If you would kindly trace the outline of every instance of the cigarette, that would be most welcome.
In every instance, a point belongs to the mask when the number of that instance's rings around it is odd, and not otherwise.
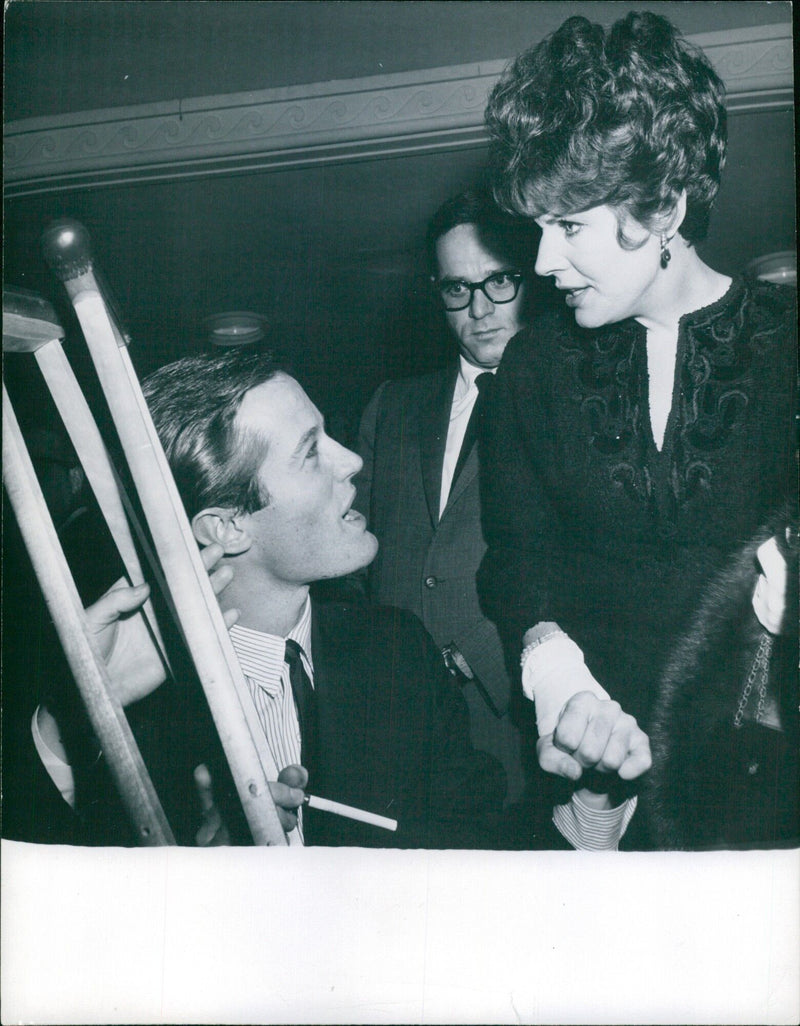
[[[392,831],[396,831],[398,825],[396,820],[361,810],[350,806],[311,795],[305,795],[304,804],[319,810],[335,814]]]

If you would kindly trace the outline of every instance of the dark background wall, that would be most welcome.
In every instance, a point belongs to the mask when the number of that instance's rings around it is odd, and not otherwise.
[[[12,0],[6,15],[5,115],[8,120],[88,109],[358,77],[491,60],[505,60],[558,27],[565,18],[579,13],[605,25],[633,10],[654,10],[670,17],[686,35],[791,21],[791,3],[738,0],[634,3],[629,0],[437,0],[289,0],[285,2],[253,0]]]
[[[243,309],[262,313],[269,321],[269,343],[288,354],[343,437],[349,440],[370,393],[385,377],[430,367],[443,358],[444,344],[418,285],[424,224],[438,203],[479,175],[486,156],[483,145],[470,148],[283,170],[144,184],[86,188],[13,198],[5,201],[4,282],[39,291],[55,302],[70,331],[70,350],[80,363],[80,346],[60,292],[41,261],[38,238],[53,217],[72,216],[86,223],[134,340],[132,359],[142,373],[187,350],[206,344],[203,319],[217,311]],[[6,11],[5,112],[6,121],[100,108],[509,58],[578,12],[607,25],[631,9],[652,9],[668,15],[687,35],[791,20],[791,6],[783,3],[566,3],[552,2],[384,3],[92,2],[17,2]],[[704,256],[721,271],[735,274],[757,255],[795,247],[793,112],[785,108],[732,113],[728,165]]]

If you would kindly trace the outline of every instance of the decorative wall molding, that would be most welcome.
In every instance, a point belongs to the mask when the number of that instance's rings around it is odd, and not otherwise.
[[[792,32],[791,23],[693,35],[688,38],[706,52],[726,85],[729,111],[790,108],[794,101],[794,78]]]
[[[398,74],[103,110],[10,122],[4,127],[6,196],[10,196],[192,176],[275,169],[476,146],[484,143],[483,111],[489,91],[507,62],[496,61]],[[768,26],[688,37],[705,49],[727,85],[729,111],[754,111],[790,107],[794,101],[791,24]]]

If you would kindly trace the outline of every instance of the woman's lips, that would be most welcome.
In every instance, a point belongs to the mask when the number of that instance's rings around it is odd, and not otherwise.
[[[563,290],[565,293],[565,301],[568,306],[573,307],[579,304],[580,300],[588,289],[588,286],[578,288]]]

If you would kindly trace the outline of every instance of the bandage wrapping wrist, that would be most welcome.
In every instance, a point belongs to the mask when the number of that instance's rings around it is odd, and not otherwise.
[[[583,654],[579,646],[564,633],[556,628],[525,647],[522,656],[522,684],[524,695],[535,703],[538,733],[540,737],[553,733],[564,705],[574,695],[580,692],[589,691],[600,699],[609,699],[609,695],[595,679],[585,664]]]

